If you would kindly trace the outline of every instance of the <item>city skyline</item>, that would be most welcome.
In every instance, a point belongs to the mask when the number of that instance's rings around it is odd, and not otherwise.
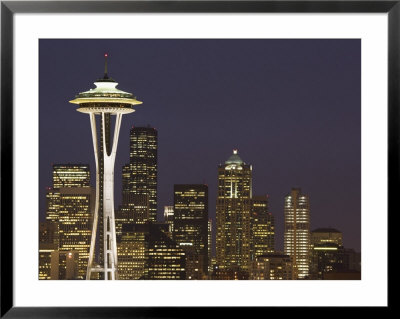
[[[215,219],[217,165],[225,161],[233,148],[238,148],[243,161],[254,166],[254,194],[269,194],[270,209],[276,220],[276,249],[283,250],[283,199],[291,188],[297,186],[310,196],[311,230],[318,227],[335,227],[343,232],[345,246],[360,250],[360,198],[361,174],[360,159],[360,80],[360,44],[358,40],[120,40],[109,41],[41,40],[40,55],[43,74],[58,72],[63,69],[55,60],[45,60],[49,53],[82,68],[78,77],[74,70],[63,72],[63,91],[76,92],[99,76],[104,51],[110,52],[109,74],[122,84],[121,89],[131,90],[145,103],[138,107],[134,117],[122,124],[116,166],[115,207],[121,203],[121,168],[129,160],[129,127],[149,124],[159,132],[158,217],[162,216],[164,206],[173,204],[173,184],[206,183],[209,187],[209,214]],[[73,139],[78,137],[82,146],[79,150],[71,149],[72,142],[60,135],[54,140],[44,132],[64,130],[62,123],[56,128],[41,115],[52,107],[63,114],[75,112],[61,97],[66,94],[58,89],[53,94],[60,94],[55,100],[62,105],[54,107],[42,93],[53,89],[53,83],[41,76],[40,81],[40,153],[40,191],[49,184],[45,171],[50,172],[50,163],[89,163],[93,173],[93,151],[88,128],[75,115],[65,115],[77,123],[75,129],[64,133]],[[322,85],[324,95],[317,91],[309,97],[297,87],[302,85],[296,77],[292,78],[296,87],[272,87],[281,91],[275,94],[286,108],[277,106],[276,99],[269,108],[268,96],[262,94],[265,85],[274,82],[253,66],[260,62],[261,53],[256,61],[242,58],[233,50],[239,42],[246,44],[246,51],[249,55],[251,46],[256,52],[269,53],[277,59],[279,50],[287,62],[274,70],[270,62],[265,64],[272,70],[276,80],[290,84],[289,77],[277,77],[279,72],[293,75],[305,63],[311,74],[303,73],[313,88]],[[213,70],[214,86],[200,86],[196,94],[190,94],[181,89],[174,91],[175,97],[165,88],[160,91],[160,82],[150,80],[150,76],[162,76],[162,68],[156,73],[154,68],[146,72],[152,61],[156,61],[170,72],[181,69],[181,74],[192,74],[188,71],[197,71],[191,80],[205,85],[204,76],[208,81]],[[136,80],[128,78],[122,60],[134,54],[141,63],[130,62],[129,68],[138,69]],[[208,104],[221,94],[226,100],[218,101],[218,109],[208,117],[209,121],[201,121],[205,117],[199,110],[199,103],[209,112],[214,111]],[[284,89],[297,95],[299,108],[287,108],[289,102],[294,103]],[[316,108],[323,96],[326,103],[337,106],[334,110],[323,106]],[[247,106],[248,111],[242,114],[244,100],[249,100],[258,107]],[[164,47],[166,55],[162,57],[155,53],[154,47]],[[87,50],[68,50],[71,41]],[[129,54],[121,53],[121,45],[130,48]],[[40,197],[40,214],[42,220],[44,204]],[[185,102],[190,112],[180,112]],[[184,86],[183,78],[177,77],[176,82]],[[326,90],[335,87],[335,97]],[[163,85],[171,89],[171,84],[164,79]],[[164,104],[155,102],[157,94]],[[48,155],[44,154],[47,148],[54,150]],[[325,81],[330,83],[318,83],[318,76]],[[256,101],[254,93],[264,97]],[[143,57],[150,52],[150,62]],[[164,112],[163,107],[171,111],[172,115]],[[71,86],[72,77],[78,83]],[[275,90],[266,88],[272,96]],[[318,51],[318,57],[309,54]],[[331,79],[326,78],[329,68]],[[241,94],[239,87],[247,89]],[[290,70],[287,66],[288,61],[292,63]],[[171,99],[179,104],[177,109]],[[79,60],[85,61],[85,65],[80,65]],[[224,52],[229,54],[223,61]],[[223,65],[217,68],[216,61]],[[55,68],[52,72],[45,67]],[[157,88],[153,94],[150,88]],[[276,121],[268,120],[272,116]],[[178,54],[180,48],[184,53]]]

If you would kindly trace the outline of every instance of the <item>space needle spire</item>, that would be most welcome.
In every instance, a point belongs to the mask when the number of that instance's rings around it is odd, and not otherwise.
[[[124,92],[115,87],[119,84],[108,76],[108,68],[107,64],[108,54],[104,54],[105,62],[104,77],[94,82],[96,88],[78,94],[70,103],[77,104],[77,111],[84,113],[89,114],[91,126],[95,160],[96,164],[96,199],[94,216],[86,279],[91,280],[93,271],[102,273],[101,279],[108,280],[114,280],[118,279],[117,269],[118,263],[115,225],[114,202],[114,167],[122,115],[134,112],[133,105],[143,104],[135,98],[132,93]],[[96,249],[96,239],[97,233],[99,236],[99,257],[97,265],[94,257]],[[114,117],[115,119],[113,138],[111,141],[111,131],[112,127],[111,123]],[[97,123],[96,118],[99,118],[100,136],[98,137]]]

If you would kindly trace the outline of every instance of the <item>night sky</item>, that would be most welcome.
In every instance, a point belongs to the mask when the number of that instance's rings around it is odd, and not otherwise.
[[[360,251],[361,245],[361,40],[219,40],[47,40],[40,40],[39,51],[40,120],[39,127],[40,158],[39,176],[40,220],[45,220],[45,188],[51,185],[52,163],[89,163],[92,171],[92,185],[95,186],[95,166],[89,119],[88,115],[77,112],[75,105],[68,103],[78,93],[94,87],[93,82],[104,75],[104,53],[109,52],[108,74],[119,83],[118,88],[134,94],[143,104],[136,107],[136,112],[123,116],[115,168],[115,208],[121,203],[121,179],[122,165],[129,162],[129,131],[132,126],[151,126],[158,130],[158,216],[162,217],[164,205],[173,205],[173,184],[206,183],[209,187],[209,215],[214,218],[217,188],[217,166],[230,156],[233,148],[237,148],[242,159],[253,166],[253,195],[269,194],[271,212],[276,220],[276,250],[283,250],[283,211],[284,197],[294,187],[300,187],[310,198],[311,229],[322,227],[333,227],[343,232],[344,247]]]

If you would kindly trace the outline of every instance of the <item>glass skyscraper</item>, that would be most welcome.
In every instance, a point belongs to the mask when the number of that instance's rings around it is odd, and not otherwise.
[[[301,193],[301,188],[292,188],[291,193],[285,197],[284,202],[284,253],[291,256],[293,264],[293,279],[304,279],[309,276],[310,260],[310,216],[309,197]]]
[[[251,260],[251,216],[252,204],[251,200],[252,194],[252,169],[251,165],[244,163],[238,154],[237,150],[233,150],[233,153],[226,162],[218,167],[218,189],[216,211],[216,260],[217,266],[221,269],[239,268],[240,270],[249,271]]]

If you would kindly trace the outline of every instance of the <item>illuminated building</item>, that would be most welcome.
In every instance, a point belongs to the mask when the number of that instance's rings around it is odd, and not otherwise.
[[[58,224],[55,222],[47,221],[39,224],[39,280],[47,280],[51,279],[51,253],[56,250],[58,250]]]
[[[251,261],[255,260],[256,257],[269,253],[274,252],[274,238],[275,233],[274,226],[274,218],[272,214],[268,212],[268,196],[267,195],[263,196],[255,196],[252,198],[251,225]]]
[[[325,279],[330,278],[335,279],[336,277],[330,273],[345,273],[353,271],[361,271],[360,254],[355,253],[355,251],[351,249],[344,249],[343,244],[342,233],[336,229],[330,228],[319,228],[311,232],[311,279]]]
[[[258,280],[292,280],[292,261],[290,256],[282,254],[276,253],[269,253],[261,256],[257,256],[253,262],[253,267],[251,279]]]
[[[88,165],[84,164],[57,164],[53,166],[53,187],[55,184],[58,188],[48,188],[46,196],[47,200],[46,222],[40,225],[40,232],[42,237],[47,236],[53,238],[54,250],[59,250],[60,252],[71,251],[79,251],[78,272],[78,279],[85,279],[88,260],[92,227],[95,198],[94,190],[90,185],[90,170]]]
[[[122,233],[118,237],[119,279],[123,279],[127,280],[132,279],[167,280],[181,280],[186,278],[186,259],[185,252],[170,238],[166,235],[168,224],[158,224],[148,223],[146,224],[129,224],[123,225]]]
[[[181,184],[179,185],[174,185],[174,203],[173,226],[173,238],[176,243],[186,251],[188,259],[186,265],[187,279],[201,279],[208,271],[208,186],[203,184]]]
[[[90,172],[89,165],[75,164],[53,164],[53,188],[70,187],[90,187]]]
[[[51,280],[72,280],[81,279],[78,270],[79,252],[74,250],[68,251],[60,251],[56,250],[51,253]]]
[[[158,135],[156,129],[149,127],[133,127],[130,131],[130,163],[123,167],[123,179],[122,184],[123,200],[122,207],[127,210],[134,210],[134,213],[142,216],[134,219],[145,218],[144,222],[148,221],[157,222],[157,151]],[[139,210],[137,206],[141,206]]]
[[[93,216],[95,200],[95,195],[93,187],[64,187],[59,189],[60,196],[59,207],[59,248],[60,252],[67,251],[75,251],[79,252],[79,278],[84,279],[86,275],[92,230]]]
[[[211,278],[213,280],[248,280],[249,278],[249,272],[241,269],[239,267],[233,266],[228,269],[222,269],[217,266],[215,266],[212,273]]]
[[[52,279],[51,276],[51,256],[52,252],[57,251],[57,248],[55,244],[51,243],[46,243],[40,242],[39,245],[39,280],[48,280]]]
[[[251,259],[251,227],[250,222],[252,205],[251,201],[252,193],[252,169],[251,165],[245,164],[239,156],[237,150],[233,150],[233,153],[227,161],[222,165],[218,165],[218,189],[216,211],[216,254],[217,264],[220,270],[235,267],[248,271],[250,267]]]
[[[310,258],[310,233],[309,229],[310,223],[310,218],[309,199],[307,195],[302,194],[300,188],[293,188],[288,196],[285,197],[284,208],[284,253],[292,257],[293,267],[293,279],[304,279],[309,276]]]
[[[212,219],[209,219],[208,222],[208,273],[211,274],[212,270]]]
[[[148,239],[146,238],[148,231],[144,226],[140,226],[137,224],[126,224],[118,237],[118,243],[117,247],[118,251],[118,272],[119,280],[134,280],[143,278],[145,275],[147,259],[148,259]]]
[[[117,236],[121,232],[123,225],[127,224],[138,223],[144,223],[148,222],[149,218],[149,205],[148,196],[146,195],[130,194],[130,198],[132,199],[132,205],[121,205],[115,214],[115,218],[116,230]]]
[[[58,189],[54,189],[50,187],[49,186],[46,190],[46,221],[51,222],[58,223],[59,215],[58,217],[59,205],[59,197],[60,195]]]
[[[342,232],[332,228],[320,228],[313,230],[311,233],[311,244],[313,247],[316,243],[317,244],[333,243],[340,246],[343,246]]]
[[[114,209],[114,166],[121,123],[122,119],[122,115],[134,112],[133,106],[143,103],[135,99],[133,94],[122,91],[115,87],[119,84],[108,76],[107,63],[107,53],[105,56],[105,66],[104,77],[98,80],[94,83],[96,88],[78,94],[75,99],[69,102],[78,105],[77,111],[88,114],[90,119],[96,166],[96,201],[89,256],[86,279],[91,280],[91,272],[101,272],[103,280],[113,280],[117,279],[117,250]],[[97,267],[94,259],[97,231],[99,232],[99,263],[102,267]],[[100,130],[97,130],[96,116],[98,114]],[[112,126],[112,117],[115,117],[115,124]],[[114,126],[114,133],[110,132]],[[101,137],[98,139],[98,132]]]
[[[55,244],[57,248],[55,249],[58,249],[59,241],[59,227],[58,222],[46,221],[39,224],[39,243],[46,243]]]
[[[343,271],[348,270],[348,266],[345,261],[344,250],[343,246],[339,246],[338,244],[331,242],[325,242],[323,243],[315,243],[312,248],[311,259],[311,269],[310,273],[312,279],[324,279],[326,273],[333,272]]]
[[[169,231],[172,235],[173,231],[173,225],[174,207],[172,206],[164,206],[164,222],[166,222],[169,226]]]
[[[58,250],[58,222],[47,221],[39,224],[39,280],[46,280],[51,279],[51,253],[56,250]]]

